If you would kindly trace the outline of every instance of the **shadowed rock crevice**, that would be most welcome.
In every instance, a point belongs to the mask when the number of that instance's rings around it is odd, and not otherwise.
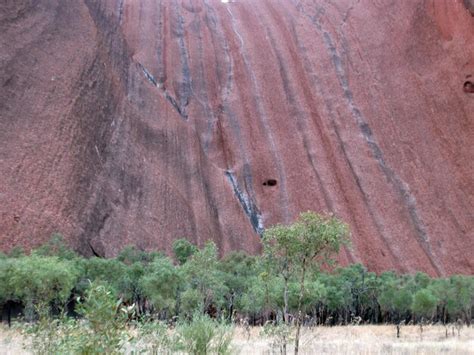
[[[189,119],[188,118],[184,108],[181,107],[173,96],[164,88],[163,84],[160,84],[152,74],[140,63],[138,63],[139,68],[140,68],[148,81],[161,91],[165,98],[182,118],[185,120]]]
[[[469,12],[470,12],[471,16],[473,16],[474,18],[474,0],[463,0],[464,5]]]
[[[175,88],[176,95],[180,110],[183,116],[186,116],[186,109],[190,102],[192,90],[192,81],[188,58],[189,56],[184,37],[184,20],[180,12],[180,7],[178,2],[172,2],[173,6],[174,18],[172,29],[173,34],[177,37],[179,52],[179,56],[181,67],[181,81],[176,82]]]

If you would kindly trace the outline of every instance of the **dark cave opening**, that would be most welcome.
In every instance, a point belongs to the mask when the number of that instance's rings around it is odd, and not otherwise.
[[[467,81],[463,84],[463,88],[464,92],[469,93],[474,93],[474,83],[470,81]]]
[[[276,186],[277,184],[277,180],[273,179],[270,179],[266,180],[264,183],[263,181],[263,186]]]

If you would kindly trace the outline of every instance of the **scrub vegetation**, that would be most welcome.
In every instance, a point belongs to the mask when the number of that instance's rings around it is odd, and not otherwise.
[[[474,303],[474,277],[459,275],[442,278],[432,278],[423,273],[401,274],[392,271],[375,274],[359,264],[341,267],[334,264],[334,258],[341,247],[348,244],[349,232],[346,225],[334,217],[302,213],[292,225],[280,225],[267,229],[263,238],[264,252],[259,257],[236,252],[220,258],[216,245],[210,241],[200,248],[183,239],[175,240],[173,259],[159,252],[147,252],[128,246],[115,258],[81,257],[67,247],[59,235],[54,235],[49,242],[26,255],[17,249],[6,255],[0,255],[0,305],[3,321],[21,327],[27,349],[37,353],[163,353],[174,352],[200,354],[233,352],[232,340],[237,331],[242,337],[251,337],[255,329],[259,329],[259,336],[269,341],[276,352],[298,351],[309,344],[302,342],[312,328],[322,326],[391,324],[394,330],[416,326],[420,334],[432,324],[437,323],[446,329],[446,336],[460,336],[464,325],[470,325]]]

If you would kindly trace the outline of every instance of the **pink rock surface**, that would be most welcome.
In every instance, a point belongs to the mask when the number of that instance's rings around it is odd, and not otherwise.
[[[119,0],[38,1],[21,0],[0,3],[0,248],[6,251],[17,245],[31,248],[48,239],[52,232],[62,233],[73,247],[87,255],[113,256],[128,243],[146,249],[159,248],[170,252],[172,240],[183,236],[201,245],[209,238],[217,242],[223,254],[239,248],[255,254],[261,249],[259,235],[266,226],[290,222],[302,211],[332,212],[351,225],[353,247],[340,253],[340,262],[362,262],[372,270],[424,271],[432,275],[474,272],[474,94],[469,89],[474,81],[474,19],[470,0],[397,1],[393,0],[327,0],[313,1],[237,0],[226,3],[212,0],[143,1]]]

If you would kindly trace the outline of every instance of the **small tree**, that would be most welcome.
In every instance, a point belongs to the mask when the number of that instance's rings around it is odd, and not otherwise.
[[[220,269],[220,262],[218,258],[218,251],[216,246],[212,241],[208,241],[203,248],[199,250],[190,257],[181,268],[182,275],[186,284],[186,290],[182,293],[184,303],[185,300],[189,305],[193,304],[200,304],[202,312],[206,312],[211,305],[219,309],[225,304],[225,295],[229,292],[225,284],[224,274]],[[199,295],[199,302],[196,303],[196,295]]]
[[[153,305],[157,311],[167,310],[171,312],[174,310],[178,289],[182,281],[181,276],[170,260],[166,256],[161,258],[156,258],[147,270],[147,273],[140,280],[140,285],[143,293]]]
[[[319,267],[323,264],[333,262],[332,258],[340,249],[342,245],[349,243],[349,231],[347,225],[331,215],[327,216],[317,214],[313,212],[306,212],[300,214],[296,222],[287,226],[281,225],[274,226],[266,231],[263,239],[265,255],[281,274],[284,280],[284,315],[285,323],[288,323],[288,285],[291,277],[297,277],[299,288],[299,294],[296,323],[295,354],[299,352],[299,339],[302,320],[301,310],[305,287],[306,271],[311,267]],[[284,353],[287,348],[283,347]]]
[[[174,255],[179,264],[182,265],[194,254],[199,250],[196,246],[187,240],[185,239],[178,239],[173,242],[173,247],[172,245]]]
[[[251,283],[257,275],[256,258],[248,255],[242,252],[233,252],[226,256],[220,263],[220,267],[223,272],[223,275],[228,291],[225,296],[227,305],[228,316],[231,318],[235,310],[240,310],[243,295],[247,293],[252,284]]]
[[[63,308],[69,297],[77,281],[79,273],[77,266],[73,261],[62,260],[57,257],[43,257],[34,255],[27,257],[21,257],[16,259],[12,259],[6,275],[6,283],[10,289],[9,294],[13,299],[21,302],[26,306],[27,319],[32,320],[36,311],[40,317],[45,317],[49,315],[51,304],[59,308]]]
[[[58,233],[53,233],[50,238],[51,239],[32,252],[36,255],[43,256],[56,256],[60,258],[60,259],[64,259],[71,260],[77,257],[77,254],[71,249],[69,247],[65,242],[62,235]]]
[[[414,294],[411,307],[412,313],[424,317],[432,318],[434,313],[436,310],[438,304],[438,300],[431,290],[427,289],[422,289]]]

